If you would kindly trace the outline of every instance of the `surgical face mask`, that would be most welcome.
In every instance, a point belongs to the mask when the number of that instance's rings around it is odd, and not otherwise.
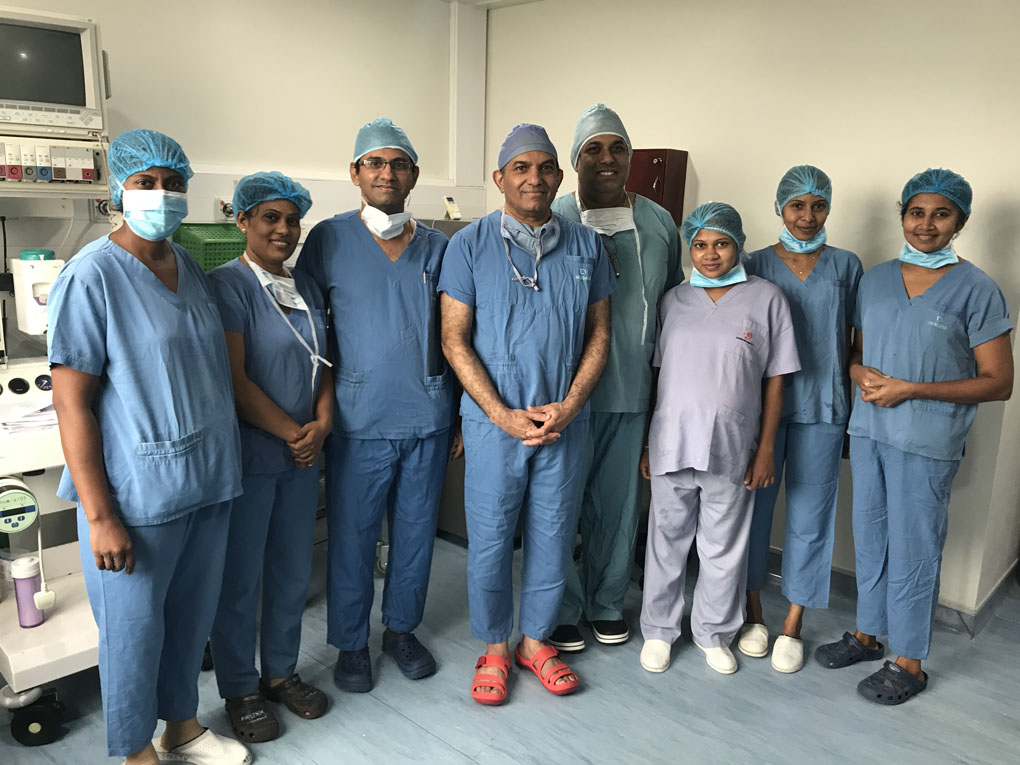
[[[900,261],[930,269],[935,269],[946,265],[959,263],[959,259],[951,245],[930,253],[921,252],[905,241],[899,256]]]
[[[503,212],[500,224],[500,231],[504,242],[507,259],[515,276],[513,280],[519,282],[522,286],[538,291],[538,265],[544,253],[552,250],[558,242],[560,231],[559,223],[555,215],[545,224],[536,229]],[[535,257],[533,276],[522,275],[516,266],[510,252],[511,242]]]
[[[816,235],[809,240],[802,240],[798,239],[792,235],[785,225],[783,225],[779,234],[779,241],[787,251],[800,254],[813,252],[823,246],[826,242],[827,238],[825,230],[823,226]]]
[[[387,240],[394,238],[402,232],[405,224],[412,218],[412,213],[408,211],[392,214],[388,214],[366,203],[361,212],[361,218],[371,233],[380,239]]]
[[[122,204],[125,222],[132,231],[140,237],[149,241],[162,241],[174,233],[188,214],[187,197],[186,193],[158,190],[127,189],[122,192]]]
[[[732,269],[722,276],[714,278],[710,278],[705,276],[695,268],[691,276],[690,282],[691,286],[704,288],[723,287],[747,281],[746,272],[742,263],[738,259],[738,263]]]
[[[612,208],[603,208],[582,210],[580,214],[581,223],[601,234],[611,236],[623,231],[634,230],[636,226],[634,220],[633,209],[629,207],[614,207]]]
[[[307,304],[296,288],[295,281],[284,266],[284,275],[276,275],[267,271],[251,260],[245,252],[244,259],[248,263],[262,287],[283,307],[305,311],[309,310]]]

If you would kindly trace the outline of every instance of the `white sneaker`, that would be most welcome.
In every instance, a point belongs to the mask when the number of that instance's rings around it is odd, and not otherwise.
[[[793,673],[802,668],[804,661],[804,652],[802,640],[784,635],[780,635],[775,642],[772,654],[772,668],[781,673]]]
[[[769,633],[765,624],[744,624],[740,630],[737,646],[740,652],[750,657],[758,658],[766,656],[768,652]]]
[[[170,750],[162,749],[161,738],[153,739],[153,744],[161,762],[179,762],[194,765],[251,765],[252,755],[245,746],[236,740],[215,734],[210,728],[191,741]]]
[[[640,662],[642,667],[650,672],[657,673],[661,673],[667,670],[670,665],[671,644],[665,641],[657,639],[650,639],[645,641],[640,654]]]
[[[707,664],[714,670],[722,674],[732,674],[737,671],[738,665],[734,656],[728,647],[704,647],[695,642],[695,644],[701,651],[705,653]]]

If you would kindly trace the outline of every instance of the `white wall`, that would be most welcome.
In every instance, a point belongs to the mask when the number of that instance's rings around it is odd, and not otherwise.
[[[834,180],[833,212],[828,225],[830,242],[857,251],[866,267],[895,256],[902,240],[895,202],[907,177],[929,166],[947,166],[964,174],[975,188],[974,212],[957,248],[1000,284],[1015,315],[1020,307],[1020,267],[1016,255],[1020,218],[1020,160],[1015,135],[1020,119],[1020,96],[1011,84],[1020,65],[1014,30],[1020,27],[1020,4],[1007,0],[856,1],[651,0],[623,3],[613,0],[546,0],[490,12],[486,157],[490,170],[503,136],[518,121],[542,123],[566,159],[577,113],[595,101],[607,102],[622,115],[636,147],[678,147],[691,152],[686,210],[706,200],[727,200],[743,213],[749,250],[774,242],[780,224],[771,209],[776,183],[790,165],[808,162],[822,167]],[[1020,489],[1017,478],[1020,402],[982,406],[954,490],[942,580],[942,603],[973,612],[1016,559],[1020,526]],[[849,470],[845,468],[835,565],[853,571],[849,513]],[[499,193],[489,185],[489,208],[500,205]],[[563,190],[575,187],[569,168]]]

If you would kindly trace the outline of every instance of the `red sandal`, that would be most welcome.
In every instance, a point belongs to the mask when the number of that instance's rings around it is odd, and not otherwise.
[[[536,675],[547,690],[556,695],[567,695],[577,690],[581,682],[576,678],[569,682],[557,683],[557,681],[567,675],[574,674],[570,667],[565,663],[554,666],[543,677],[542,668],[549,659],[560,656],[558,650],[551,645],[547,645],[537,651],[530,660],[524,659],[520,652],[520,642],[514,652],[516,662],[520,667],[529,669]]]
[[[497,654],[483,654],[476,664],[476,671],[472,683],[471,698],[481,705],[502,705],[508,697],[507,684],[511,661]],[[494,674],[477,672],[484,667],[494,667],[503,672],[502,676]],[[495,690],[480,690],[483,688],[489,688]]]

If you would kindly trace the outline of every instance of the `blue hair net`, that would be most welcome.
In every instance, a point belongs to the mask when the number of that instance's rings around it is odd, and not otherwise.
[[[632,143],[620,118],[615,111],[601,103],[597,103],[584,110],[579,117],[576,124],[573,142],[570,153],[570,159],[572,167],[576,168],[579,155],[582,148],[591,138],[600,135],[614,135],[619,137],[626,143],[629,155],[633,154]]]
[[[280,199],[292,202],[298,207],[299,215],[302,219],[312,205],[310,194],[303,186],[277,171],[259,172],[241,178],[233,194],[233,208],[235,213],[243,211],[247,213],[258,204],[265,201]]]
[[[156,131],[147,129],[133,129],[120,134],[111,141],[107,159],[111,182],[111,201],[119,207],[124,183],[130,175],[155,167],[164,167],[176,171],[187,181],[193,176],[189,161],[180,145],[170,137]]]
[[[969,183],[960,175],[950,170],[940,168],[936,169],[930,168],[915,175],[906,183],[901,194],[901,205],[905,208],[914,196],[921,193],[934,193],[939,194],[947,198],[957,205],[964,215],[971,215],[972,189]]]
[[[794,198],[806,194],[812,194],[822,197],[831,205],[832,197],[832,187],[830,178],[819,168],[809,165],[799,165],[791,168],[786,172],[779,183],[776,194],[776,213],[781,214],[782,208]]]
[[[371,151],[383,148],[391,148],[400,150],[406,153],[413,164],[418,165],[418,156],[404,130],[387,118],[380,118],[365,124],[359,131],[356,138],[353,161],[357,162],[363,156]]]
[[[730,237],[737,244],[738,250],[743,251],[746,237],[742,229],[742,220],[736,209],[726,203],[718,202],[707,202],[697,207],[683,222],[681,228],[681,235],[685,242],[689,246],[699,231],[706,229],[722,233]]]
[[[528,123],[522,123],[515,126],[510,132],[502,144],[498,155],[497,166],[501,170],[514,158],[521,154],[533,151],[540,151],[548,153],[558,160],[558,156],[555,148],[543,127]]]

